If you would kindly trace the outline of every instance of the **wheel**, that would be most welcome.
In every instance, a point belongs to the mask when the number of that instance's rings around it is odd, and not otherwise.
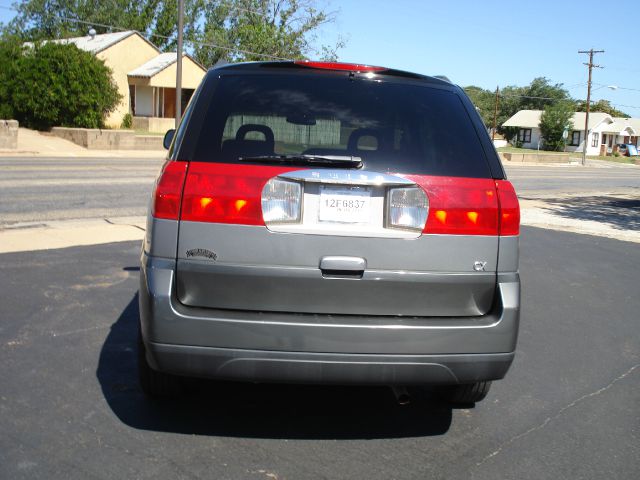
[[[138,339],[138,375],[140,387],[145,394],[151,397],[174,397],[178,395],[182,392],[182,382],[180,378],[175,376],[154,370],[148,363],[146,357],[146,350],[140,333]]]
[[[454,404],[469,404],[478,402],[484,399],[487,395],[491,386],[491,381],[483,381],[470,384],[465,384],[447,387],[441,391],[441,396],[446,400]]]

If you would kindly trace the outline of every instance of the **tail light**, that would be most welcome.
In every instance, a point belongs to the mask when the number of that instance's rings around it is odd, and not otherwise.
[[[422,176],[412,175],[407,177],[424,189],[429,199],[429,212],[423,232],[429,234],[470,235],[519,235],[519,208],[516,194],[510,182],[503,180],[448,177]]]
[[[424,191],[418,187],[394,188],[389,191],[387,206],[387,227],[393,228],[422,231],[424,228],[428,212],[428,200]]]
[[[267,182],[262,191],[261,203],[263,220],[266,224],[273,223],[285,223],[298,222],[301,216],[302,190],[301,184],[294,182],[274,178]]]
[[[226,164],[192,162],[189,171],[185,184],[183,197],[181,219],[189,221],[253,225],[264,225],[262,206],[262,193],[266,183],[272,178],[282,173],[297,169],[293,168],[268,166],[242,166]]]
[[[160,174],[154,188],[152,208],[151,211],[153,217],[163,219],[178,220],[180,212],[181,196],[187,170],[188,162],[172,161],[167,161],[163,166]]]
[[[508,180],[496,180],[496,189],[498,194],[498,198],[500,211],[500,219],[499,234],[502,236],[508,236],[519,235],[520,219],[520,209],[518,199],[513,185]]]
[[[297,65],[318,69],[346,71],[361,72],[378,72],[386,70],[388,69],[386,67],[372,66],[360,64],[335,62],[319,62],[304,60],[306,61],[295,61]]]

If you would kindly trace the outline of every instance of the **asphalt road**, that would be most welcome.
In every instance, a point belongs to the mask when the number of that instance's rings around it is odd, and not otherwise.
[[[516,360],[505,380],[496,383],[485,401],[470,409],[452,409],[428,396],[415,399],[408,407],[397,406],[386,388],[335,388],[234,385],[201,382],[191,395],[174,401],[149,401],[141,394],[135,378],[138,242],[0,255],[0,478],[24,479],[199,478],[232,479],[538,479],[640,479],[640,338],[638,332],[640,249],[633,243],[524,227],[521,244],[521,270],[523,286],[522,322]]]
[[[153,159],[83,158],[0,158],[0,226],[24,222],[40,222],[57,220],[145,215],[151,187],[163,161]],[[567,193],[617,193],[636,195],[640,198],[640,168],[622,168],[614,165],[610,168],[555,167],[507,167],[508,174],[520,196],[527,198],[547,197]]]

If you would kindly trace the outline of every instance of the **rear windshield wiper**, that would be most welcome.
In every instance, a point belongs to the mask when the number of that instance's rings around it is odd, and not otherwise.
[[[297,165],[327,165],[346,168],[359,168],[363,165],[361,157],[345,155],[325,155],[303,154],[292,154],[288,155],[284,154],[282,155],[244,156],[238,158],[239,161],[247,162],[278,163]]]

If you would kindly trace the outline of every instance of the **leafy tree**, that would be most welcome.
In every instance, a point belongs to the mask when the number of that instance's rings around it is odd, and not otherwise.
[[[575,106],[572,102],[564,101],[559,101],[555,103],[547,105],[544,109],[541,117],[539,126],[544,143],[543,148],[546,150],[559,151],[563,151],[566,143],[563,132],[573,130],[572,117],[575,110]]]
[[[612,106],[610,102],[607,100],[602,99],[592,103],[590,109],[591,112],[603,112],[608,114],[614,117],[621,117],[628,118],[631,116],[624,112],[619,110]],[[586,101],[578,101],[576,111],[585,112],[586,110]]]
[[[313,47],[317,37],[316,32],[320,26],[335,21],[335,14],[326,12],[316,6],[316,0],[222,0],[217,2],[207,2],[204,12],[204,29],[196,34],[194,51],[196,59],[206,66],[211,66],[220,61],[252,61],[269,59],[275,57],[285,59],[302,59],[308,56],[320,57],[326,60],[337,58],[337,51],[345,45],[341,39],[335,46],[321,46],[319,50]]]
[[[495,104],[495,93],[476,86],[464,87],[464,90],[478,111],[487,129],[493,128]]]
[[[519,111],[525,109],[542,110],[546,107],[562,101],[571,104],[576,104],[569,95],[568,91],[562,88],[562,84],[552,84],[546,77],[536,77],[528,86],[520,87],[511,85],[500,89],[497,120],[497,131],[511,141],[519,131],[517,127],[502,127],[503,123]],[[492,128],[495,108],[495,92],[477,87],[472,86],[464,88],[474,104],[478,108],[487,128]]]
[[[164,49],[175,49],[177,30],[177,0],[77,0],[73,1],[63,0],[27,0],[15,5],[19,14],[7,25],[6,30],[20,36],[23,40],[32,41],[87,35],[88,28],[93,27],[98,34],[112,31],[109,26],[113,26],[117,29],[135,30],[152,39],[153,43]],[[188,35],[195,30],[197,22],[204,5],[204,0],[185,0],[185,31]]]
[[[520,104],[520,109],[543,110],[547,106],[552,105],[559,101],[568,101],[573,102],[567,90],[563,89],[561,84],[551,84],[547,78],[543,77],[538,77],[533,80],[529,86],[523,88],[522,98]]]
[[[24,126],[44,130],[54,126],[97,128],[104,127],[103,120],[106,114],[114,110],[121,97],[111,78],[111,72],[103,62],[90,53],[80,50],[74,45],[66,45],[51,43],[37,44],[32,47],[25,47],[14,41],[1,41],[0,46],[0,116],[17,119]]]
[[[204,66],[211,66],[219,60],[236,61],[265,60],[271,57],[292,58],[302,58],[312,56],[335,60],[339,49],[344,46],[344,40],[339,40],[336,45],[325,45],[315,48],[318,28],[335,20],[335,12],[327,12],[318,6],[318,0],[185,0],[184,35],[186,45],[192,49],[195,56]],[[120,29],[137,30],[165,51],[175,51],[177,35],[177,0],[27,0],[15,5],[19,14],[3,29],[27,41],[34,41],[87,35],[88,28],[93,27],[98,34]]]

